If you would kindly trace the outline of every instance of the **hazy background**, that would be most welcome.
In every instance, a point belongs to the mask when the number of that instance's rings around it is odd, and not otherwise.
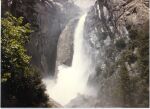
[[[92,5],[94,5],[95,1],[96,0],[74,0],[75,4],[76,4],[80,7],[84,9],[86,9],[90,7]]]

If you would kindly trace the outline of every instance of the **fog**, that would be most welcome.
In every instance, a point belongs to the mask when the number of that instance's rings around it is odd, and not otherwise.
[[[95,1],[96,0],[74,0],[75,4],[79,6],[79,7],[83,9],[87,9],[93,5],[94,5]]]

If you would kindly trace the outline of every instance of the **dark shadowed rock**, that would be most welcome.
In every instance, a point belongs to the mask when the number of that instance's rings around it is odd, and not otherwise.
[[[48,107],[51,108],[63,108],[63,106],[58,103],[51,98],[50,98],[48,103]]]

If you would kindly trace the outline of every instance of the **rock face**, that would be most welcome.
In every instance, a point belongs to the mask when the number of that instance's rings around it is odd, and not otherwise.
[[[73,52],[73,42],[74,38],[73,35],[74,37],[74,32],[78,19],[72,19],[74,20],[70,21],[62,32],[59,38],[58,44],[57,47],[57,60],[56,64],[57,63],[56,67],[63,64],[69,66],[71,66],[72,62]]]
[[[91,97],[80,95],[75,99],[71,101],[71,103],[67,106],[76,107],[143,107],[148,107],[149,105],[149,61],[149,52],[148,54],[149,46],[149,15],[148,17],[149,10],[148,8],[149,0],[96,0],[95,4],[90,10],[86,19],[84,37],[91,46],[91,48],[93,55],[93,59],[95,73],[92,74],[89,79],[88,84],[90,86],[97,90],[97,97]],[[11,4],[10,2],[8,6],[1,8],[8,8],[13,11],[13,15],[18,16],[23,16],[27,22],[31,23],[33,31],[30,42],[27,46],[28,50],[28,53],[32,56],[32,60],[31,64],[37,67],[45,76],[51,74],[53,75],[55,71],[56,57],[57,55],[57,65],[63,64],[70,65],[72,61],[73,47],[73,32],[76,25],[77,20],[76,19],[69,22],[69,20],[78,15],[80,11],[73,3],[72,0],[20,0],[20,2],[17,0],[13,0]],[[4,1],[8,4],[7,0]]]
[[[32,57],[32,64],[39,68],[41,70],[42,74],[46,75],[50,74],[54,74],[55,63],[56,59],[56,50],[58,38],[61,32],[60,21],[58,18],[57,14],[59,11],[56,7],[58,6],[53,3],[54,2],[50,2],[46,1],[48,2],[40,2],[35,4],[34,11],[35,9],[37,13],[36,17],[36,23],[38,26],[38,30],[31,36],[31,40],[27,48],[28,48],[29,55],[33,56]]]
[[[58,39],[60,34],[64,28],[65,26],[69,21],[71,19],[75,16],[77,16],[79,11],[80,11],[78,7],[74,5],[74,3],[70,0],[25,0],[21,1],[13,0],[9,7],[10,7],[9,11],[12,7],[13,9],[13,15],[18,16],[23,16],[27,22],[31,23],[32,29],[34,31],[31,35],[30,43],[27,45],[28,53],[28,54],[32,56],[32,59],[31,64],[38,68],[44,76],[50,75],[54,75],[55,71],[56,58],[57,46]]]
[[[79,108],[86,108],[93,107],[91,108],[97,107],[96,104],[100,102],[95,98],[96,97],[90,96],[79,95],[81,94],[77,95],[77,97],[75,99],[71,100],[69,104],[67,105],[66,106],[66,107]]]
[[[63,108],[63,106],[58,103],[51,98],[49,98],[49,108]]]
[[[148,94],[149,96],[149,88],[148,79],[149,75],[148,70],[148,33],[148,22],[149,22],[147,2],[149,2],[145,0],[97,0],[94,7],[92,7],[88,14],[85,31],[85,37],[90,44],[96,54],[92,56],[95,57],[97,61],[95,63],[95,74],[91,75],[89,79],[89,86],[96,88],[98,95],[96,99],[95,107],[148,107],[149,103]],[[91,106],[93,106],[93,103],[89,102],[91,103]],[[142,51],[144,50],[144,53],[140,52]],[[140,47],[143,45],[145,47]]]

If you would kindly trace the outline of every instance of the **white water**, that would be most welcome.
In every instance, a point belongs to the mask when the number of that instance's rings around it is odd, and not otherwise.
[[[53,84],[48,81],[45,80],[47,87],[47,91],[49,94],[51,98],[52,98],[59,103],[63,105],[65,105],[67,104],[74,98],[79,94],[84,94],[86,93],[87,83],[89,75],[89,74],[87,71],[90,65],[89,59],[88,58],[85,52],[86,51],[84,47],[84,40],[83,36],[84,26],[85,20],[87,15],[85,13],[80,19],[77,25],[74,36],[74,52],[73,56],[72,65],[73,66],[69,67],[62,65],[58,67],[58,72],[59,70],[57,77],[56,83]],[[51,82],[53,82],[52,80]]]

